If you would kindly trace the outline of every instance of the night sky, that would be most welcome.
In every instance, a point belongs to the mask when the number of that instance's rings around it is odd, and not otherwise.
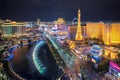
[[[120,21],[120,0],[0,0],[0,19],[9,19],[17,21],[34,21],[38,18],[42,21],[52,21],[57,20],[58,17],[62,17],[67,21],[72,21],[73,19],[73,18],[77,17],[77,11],[80,7],[81,13],[81,20],[84,21],[116,21]]]

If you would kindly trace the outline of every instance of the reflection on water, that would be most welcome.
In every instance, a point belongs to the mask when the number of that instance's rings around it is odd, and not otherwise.
[[[37,70],[33,61],[32,54],[33,48],[34,50],[34,45],[32,46],[25,46],[21,47],[14,51],[14,58],[12,60],[12,66],[15,72],[24,78],[28,80],[56,80],[56,78],[58,78],[62,73],[62,72],[58,67],[56,64],[56,63],[52,55],[51,54],[47,44],[45,43],[39,50],[38,58],[42,64],[46,67],[46,73],[45,71],[44,75],[41,75]]]

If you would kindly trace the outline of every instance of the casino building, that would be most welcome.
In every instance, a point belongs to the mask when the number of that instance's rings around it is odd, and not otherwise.
[[[88,24],[84,27],[86,27],[86,37],[89,38],[96,38],[101,40],[104,41],[105,44],[108,45],[112,45],[119,44],[120,42],[120,35],[119,37],[120,31],[120,23],[106,23],[100,22],[96,23],[92,22],[88,22],[85,24]]]
[[[105,78],[108,80],[120,80],[120,68],[119,64],[113,61],[110,61],[109,66],[109,72],[105,74]]]
[[[103,53],[102,52],[102,48],[100,46],[96,45],[94,45],[93,47],[92,45],[90,52],[92,56],[92,62],[94,63],[94,67],[97,68],[99,63],[100,63],[101,57],[101,56]]]
[[[79,35],[78,33],[80,32],[80,36],[78,37],[82,36],[83,40],[86,39],[97,39],[104,42],[105,45],[107,45],[111,46],[112,47],[107,47],[105,46],[104,49],[104,57],[111,59],[115,59],[118,58],[118,53],[119,49],[116,48],[110,45],[120,45],[120,23],[116,23],[116,22],[111,23],[107,22],[108,23],[100,22],[84,22],[84,23],[80,21],[80,16],[78,16],[79,19],[78,20],[79,26],[74,24],[73,25],[69,25],[67,26],[68,28],[68,39],[70,42],[69,41],[70,46],[69,44],[70,48],[71,46],[75,46],[73,48],[77,45],[75,43],[76,39],[76,35]],[[95,59],[95,56],[93,56],[93,60],[96,64],[97,59],[98,59],[100,58]],[[79,31],[77,34],[77,30],[80,25]],[[78,10],[78,15],[80,14]]]
[[[79,21],[77,22],[81,25],[78,25],[81,26],[81,34],[83,38],[93,38],[91,39],[95,38],[98,39],[102,41],[107,45],[113,45],[120,44],[120,35],[119,37],[120,31],[120,23],[113,23],[115,22],[111,23],[97,22],[85,22],[83,26],[82,23],[83,22],[81,22],[79,17],[81,16],[78,16]],[[71,39],[75,40],[75,35],[74,37],[75,34],[78,35],[80,34],[77,34],[77,28],[79,26],[76,25],[69,25],[68,28],[68,39],[69,39],[73,38]]]
[[[62,18],[58,18],[57,20],[53,22],[55,25],[55,27],[56,25],[58,30],[63,30],[61,31],[66,30],[66,21]]]
[[[1,24],[0,28],[2,32],[2,35],[5,37],[16,37],[19,36],[17,37],[24,35],[25,29],[25,23],[23,22],[18,22],[7,20],[5,21],[3,21],[5,22]]]

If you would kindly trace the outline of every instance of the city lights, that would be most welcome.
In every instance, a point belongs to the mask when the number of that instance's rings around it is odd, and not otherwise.
[[[87,3],[85,3],[89,1],[74,0],[70,1],[60,0],[55,1],[51,0],[43,0],[45,1],[40,0],[32,1],[34,0],[26,1],[17,1],[13,0],[12,2],[8,0],[9,1],[0,1],[0,11],[1,9],[0,20],[0,80],[120,80],[120,21],[119,16],[120,12],[117,8],[120,3],[109,1],[94,1]],[[12,19],[10,20],[6,18]]]

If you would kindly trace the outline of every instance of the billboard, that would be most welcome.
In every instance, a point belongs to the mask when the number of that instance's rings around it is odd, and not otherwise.
[[[116,63],[112,61],[110,61],[110,67],[115,70],[119,72],[120,72],[120,66]]]

